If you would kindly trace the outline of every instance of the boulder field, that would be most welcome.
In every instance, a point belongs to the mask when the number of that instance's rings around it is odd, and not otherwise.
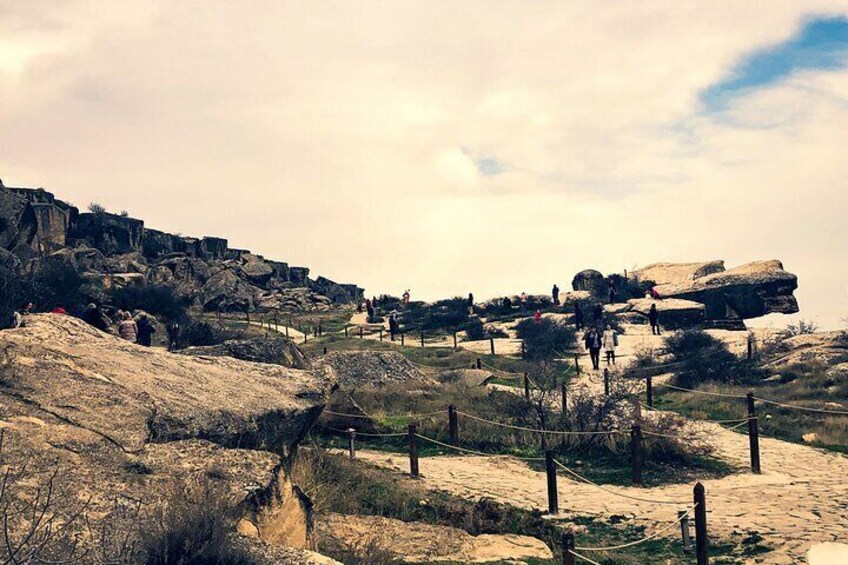
[[[51,511],[81,543],[98,552],[104,548],[93,532],[121,529],[116,508],[137,505],[141,527],[185,485],[207,484],[221,495],[239,523],[238,531],[249,536],[238,543],[258,546],[258,555],[275,554],[274,564],[309,562],[302,551],[313,547],[310,502],[289,479],[286,468],[298,445],[321,412],[336,383],[332,368],[319,367],[308,371],[215,356],[173,354],[161,349],[140,347],[97,330],[68,315],[42,314],[29,316],[24,327],[0,332],[0,421],[3,467],[22,474],[14,484],[16,497],[33,496],[47,485],[57,494]],[[294,557],[284,560],[263,544],[293,548],[282,552]]]

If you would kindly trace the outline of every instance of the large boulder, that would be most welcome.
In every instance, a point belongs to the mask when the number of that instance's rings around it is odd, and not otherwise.
[[[651,264],[643,268],[634,271],[630,274],[639,282],[651,282],[655,285],[685,284],[711,274],[725,271],[724,261],[717,260],[702,262],[678,263],[663,262]]]
[[[245,278],[254,284],[263,285],[269,281],[274,274],[274,269],[260,257],[253,255],[246,255],[244,264],[241,267],[241,271]]]
[[[427,384],[435,384],[434,380],[423,373],[401,354],[393,352],[353,351],[330,352],[313,364],[318,367],[331,367],[336,375],[341,386],[351,388],[366,386],[380,386],[408,382]]]
[[[628,300],[627,304],[631,310],[643,316],[643,319],[646,323],[651,306],[656,305],[658,313],[658,320],[661,326],[667,329],[681,329],[699,326],[704,323],[705,308],[703,304],[689,300],[673,299],[654,300],[648,298]]]
[[[189,347],[180,351],[180,353],[201,356],[210,356],[214,357],[227,356],[242,360],[272,364],[301,369],[310,369],[310,363],[292,340],[282,337],[252,337],[254,338],[228,340],[218,345]]]
[[[241,280],[233,270],[227,269],[214,274],[200,289],[200,298],[203,309],[208,311],[231,312],[250,312],[255,310],[255,301],[262,291]]]
[[[591,293],[592,296],[605,298],[608,294],[609,288],[603,274],[596,270],[588,269],[580,272],[575,275],[572,281],[572,289],[575,291],[585,291]]]
[[[32,189],[4,187],[0,181],[0,247],[12,251],[23,260],[59,250],[68,243],[67,233],[77,217],[78,209],[66,203],[56,199],[53,194],[41,189]]]
[[[242,361],[226,357],[194,357],[138,346],[105,334],[72,317],[44,314],[28,316],[26,327],[0,332],[0,348],[8,357],[0,366],[0,425],[4,431],[2,461],[4,468],[25,469],[25,475],[11,485],[13,497],[31,496],[38,487],[52,486],[55,501],[49,511],[61,523],[67,519],[69,540],[81,535],[82,544],[98,543],[87,534],[105,529],[115,535],[137,535],[134,525],[142,530],[154,520],[158,511],[186,485],[209,484],[229,508],[265,542],[311,547],[309,504],[286,474],[286,462],[317,418],[336,382],[327,368],[306,371]],[[125,511],[136,507],[137,516]]]

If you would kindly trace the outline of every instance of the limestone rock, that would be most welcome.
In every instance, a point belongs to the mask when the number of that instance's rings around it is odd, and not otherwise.
[[[714,259],[714,261],[683,263],[655,263],[634,271],[630,274],[639,282],[652,282],[656,285],[685,284],[711,274],[725,271],[724,261]]]
[[[314,363],[315,367],[331,367],[337,376],[340,386],[351,388],[363,386],[377,386],[405,382],[412,382],[428,384],[436,384],[433,380],[420,371],[400,353],[392,352],[351,351],[331,352]]]
[[[146,258],[139,252],[134,252],[112,256],[105,259],[104,264],[105,269],[111,273],[139,273],[143,274],[147,272],[149,268]]]
[[[255,337],[246,339],[228,340],[218,345],[190,347],[179,351],[179,353],[200,356],[208,356],[215,357],[226,356],[247,361],[272,364],[299,369],[310,369],[310,363],[292,340],[282,337]]]
[[[209,278],[200,290],[200,296],[202,307],[208,311],[233,312],[250,312],[255,310],[255,300],[261,292],[239,278],[233,270],[226,269]]]
[[[143,241],[144,227],[143,221],[131,218],[108,213],[83,213],[78,216],[76,223],[71,227],[70,236],[77,240],[88,242],[90,246],[98,249],[107,255],[133,252],[141,250]]]
[[[241,267],[241,271],[250,282],[261,285],[267,283],[274,274],[274,269],[262,259],[252,255],[248,255],[246,261]]]
[[[629,300],[627,304],[631,306],[632,310],[642,315],[646,322],[651,306],[655,304],[659,313],[658,318],[660,325],[667,329],[679,329],[701,325],[704,320],[705,308],[703,304],[689,300],[675,299],[668,299],[656,300],[648,298]]]
[[[575,275],[572,281],[572,287],[574,291],[586,291],[590,293],[595,297],[606,298],[608,293],[608,286],[602,273],[593,269],[588,269],[580,272]]]

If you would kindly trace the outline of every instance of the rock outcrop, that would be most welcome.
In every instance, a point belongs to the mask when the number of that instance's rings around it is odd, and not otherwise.
[[[382,386],[395,383],[412,382],[427,384],[434,384],[433,379],[425,375],[400,353],[392,352],[353,351],[344,351],[329,353],[315,362],[316,367],[331,367],[337,376],[340,386],[350,388],[365,386]]]
[[[608,293],[609,287],[602,273],[598,271],[590,269],[586,269],[576,274],[572,281],[572,289],[575,291],[585,291],[591,293],[592,296],[605,298]]]
[[[290,481],[285,470],[287,460],[318,417],[335,383],[331,369],[322,368],[306,371],[221,357],[194,357],[138,346],[101,332],[72,317],[52,314],[29,315],[23,328],[0,332],[0,349],[6,360],[0,364],[0,426],[4,435],[2,460],[7,465],[27,464],[27,480],[16,483],[20,495],[30,494],[55,472],[56,507],[50,510],[63,520],[71,520],[70,533],[88,531],[84,520],[72,517],[81,511],[96,531],[100,527],[118,532],[123,527],[114,512],[117,502],[139,505],[141,526],[183,485],[208,481],[262,541],[311,548],[310,509],[306,499]],[[96,543],[85,535],[83,543]]]
[[[279,365],[286,367],[301,369],[311,369],[310,363],[292,340],[282,337],[255,337],[246,339],[228,340],[218,345],[189,347],[179,351],[179,353],[198,356],[217,357],[225,356],[246,361]]]
[[[704,322],[705,306],[697,302],[679,299],[671,299],[655,300],[648,298],[629,300],[627,304],[632,311],[642,315],[645,322],[652,305],[657,305],[659,324],[666,329],[678,329],[696,326]]]

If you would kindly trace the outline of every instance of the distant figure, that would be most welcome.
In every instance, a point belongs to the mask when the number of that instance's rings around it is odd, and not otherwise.
[[[520,304],[522,309],[527,307],[527,296],[525,292],[522,292],[520,296]]]
[[[152,345],[152,335],[156,332],[156,328],[146,315],[141,315],[137,323],[137,343],[148,348]]]
[[[615,355],[615,351],[618,344],[618,336],[616,331],[612,329],[610,325],[607,325],[602,337],[602,342],[604,350],[606,354],[606,359],[607,365],[616,365]]]
[[[390,337],[391,341],[395,341],[395,337],[398,332],[399,326],[398,321],[394,312],[390,315],[389,322]]]
[[[25,321],[25,317],[31,313],[33,306],[32,302],[24,302],[19,309],[13,312],[11,322],[11,328],[18,328],[23,326]]]
[[[373,296],[371,301],[372,305],[376,312],[376,308],[378,307],[378,300],[376,296]]]
[[[138,327],[136,323],[132,318],[131,312],[123,312],[123,319],[119,322],[118,333],[121,338],[136,344],[138,337]]]
[[[609,290],[609,303],[613,305],[616,301],[617,297],[617,291],[615,287],[616,286],[610,285]]]
[[[593,306],[593,320],[594,324],[600,328],[602,326],[604,314],[603,305],[598,303]]]
[[[535,312],[534,317],[534,321],[537,323],[541,322],[542,318],[541,312],[538,308]]]
[[[507,312],[511,311],[512,309],[512,300],[508,297],[504,297],[502,301],[502,308]]]
[[[581,306],[579,302],[575,302],[574,310],[575,322],[575,330],[582,330],[584,326],[585,320],[585,316]]]
[[[650,294],[653,299],[657,300],[661,300],[661,296],[660,295],[656,289],[656,287],[652,287],[650,290]]]
[[[600,351],[602,346],[602,338],[596,327],[592,326],[584,336],[584,343],[586,348],[589,352],[592,365],[594,370],[599,370]]]
[[[179,344],[181,329],[180,325],[177,321],[173,321],[166,326],[166,330],[168,337],[168,350],[172,351],[179,348]]]
[[[371,300],[366,300],[367,321],[369,322],[369,323],[373,321],[374,317],[374,309],[373,304]]]
[[[82,319],[90,325],[107,333],[111,324],[111,320],[104,314],[96,304],[90,303],[83,312]]]
[[[658,312],[656,304],[652,304],[648,314],[649,322],[651,326],[652,335],[660,335],[660,327],[658,321]]]
[[[469,293],[467,301],[467,307],[469,316],[472,316],[474,313],[474,298],[473,293]]]
[[[560,304],[559,297],[560,290],[558,286],[554,283],[552,290],[552,297],[553,303],[555,306]]]
[[[358,301],[357,304],[357,313],[362,313],[363,311],[363,301]]]
[[[403,294],[402,297],[402,301],[404,305],[408,305],[410,301],[410,292],[408,288]]]

